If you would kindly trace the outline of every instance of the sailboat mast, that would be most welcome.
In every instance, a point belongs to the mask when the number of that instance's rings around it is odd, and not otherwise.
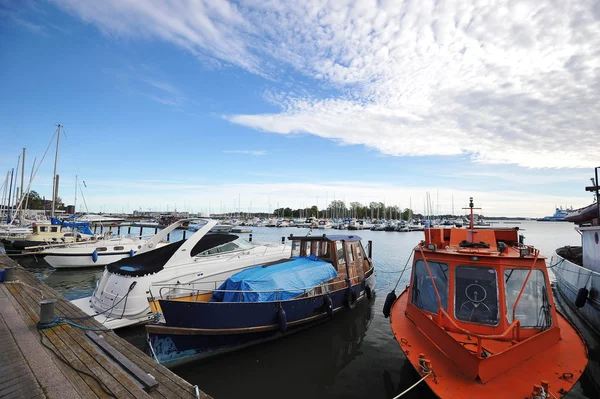
[[[22,203],[23,198],[24,194],[24,176],[25,164],[26,148],[23,148],[22,160],[21,175],[21,181],[20,198],[19,196],[20,201],[18,202]],[[23,220],[23,207],[21,206],[19,213],[21,221],[21,223],[23,223],[22,218]]]
[[[56,150],[55,154],[55,158],[53,178],[53,185],[52,206],[51,217],[55,217],[55,206],[56,200],[58,196],[56,182],[57,166],[60,141],[61,131],[62,127],[59,123],[58,126],[58,130]]]
[[[76,175],[74,199],[74,213],[76,213],[77,197],[77,192],[78,180],[78,176]]]

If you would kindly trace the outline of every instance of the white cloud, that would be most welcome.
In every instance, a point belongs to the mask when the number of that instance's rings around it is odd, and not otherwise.
[[[223,153],[232,154],[241,154],[257,156],[262,156],[267,154],[267,150],[224,150]]]
[[[56,0],[59,4],[110,34],[143,37],[158,37],[192,52],[201,58],[234,65],[253,73],[291,83],[281,71],[290,67],[340,93],[326,97],[293,85],[289,92],[269,93],[268,99],[281,105],[280,113],[226,116],[231,122],[278,134],[302,132],[348,144],[364,145],[390,155],[465,155],[479,163],[514,164],[527,167],[561,167],[587,168],[597,165],[598,153],[596,144],[600,122],[600,43],[600,8],[597,1],[585,0],[577,2],[523,0],[424,2],[420,0],[290,1],[243,0],[236,4],[218,0],[205,1],[157,2],[114,0],[99,2],[80,2],[73,0]]]

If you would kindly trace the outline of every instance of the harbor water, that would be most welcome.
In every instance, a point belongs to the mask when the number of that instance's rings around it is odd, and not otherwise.
[[[418,375],[404,357],[390,329],[389,320],[381,314],[385,297],[395,286],[414,246],[423,238],[423,232],[341,231],[329,230],[314,230],[309,234],[354,234],[362,236],[364,246],[368,240],[373,240],[373,258],[377,277],[376,295],[374,301],[360,303],[354,310],[336,314],[333,320],[297,334],[225,355],[175,368],[176,373],[215,398],[253,397],[270,398],[392,398],[417,381]],[[557,247],[568,245],[580,245],[580,238],[572,223],[523,221],[500,221],[495,227],[519,227],[526,238],[525,242],[538,248],[549,259]],[[103,269],[55,270],[45,266],[43,261],[29,259],[25,265],[39,278],[71,300],[90,295]],[[597,343],[584,334],[590,346],[590,364],[581,379],[567,397],[572,398],[600,398],[600,379],[596,377],[600,359]],[[297,228],[255,228],[252,233],[254,241],[274,242],[290,235],[306,235],[310,230]],[[118,332],[121,336],[143,349],[145,345],[144,327],[133,327]],[[404,398],[432,398],[433,396],[424,383],[408,393]],[[410,278],[409,269],[398,283],[397,295],[403,290]],[[177,239],[180,232],[175,232],[171,239]],[[246,239],[249,234],[238,234]]]

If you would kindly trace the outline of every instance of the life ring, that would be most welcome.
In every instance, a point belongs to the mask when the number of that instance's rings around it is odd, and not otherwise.
[[[367,298],[369,301],[371,300],[373,296],[373,292],[370,286],[370,285],[367,284],[365,287],[365,294]]]
[[[356,305],[357,300],[357,296],[355,292],[351,289],[349,288],[346,292],[344,296],[344,305],[347,309],[352,310]]]

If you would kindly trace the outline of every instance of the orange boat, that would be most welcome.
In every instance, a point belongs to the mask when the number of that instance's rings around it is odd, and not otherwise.
[[[429,228],[425,230],[425,238],[414,250],[414,258],[410,285],[396,298],[395,290],[388,295],[384,307],[384,315],[389,318],[394,335],[406,357],[434,393],[441,398],[512,398],[525,399],[560,398],[570,390],[580,377],[588,362],[587,351],[581,336],[556,309],[553,300],[545,259],[534,247],[525,245],[517,229],[473,229],[473,202],[470,198],[471,220],[469,229],[447,228]]]

